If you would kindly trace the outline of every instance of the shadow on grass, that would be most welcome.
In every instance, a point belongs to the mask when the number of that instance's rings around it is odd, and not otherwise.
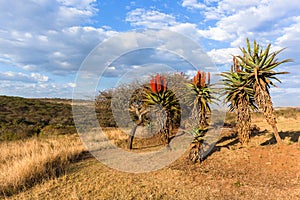
[[[287,131],[285,132],[279,132],[280,137],[284,140],[287,138],[290,138],[290,141],[293,142],[298,142],[300,135],[300,131]],[[275,138],[273,134],[272,138],[271,138],[260,145],[263,146],[275,144],[277,143]]]
[[[223,148],[231,149],[229,148],[232,146],[234,146],[238,144],[239,142],[239,140],[236,133],[232,133],[231,135],[227,135],[222,137],[216,144],[226,143],[223,145],[214,146],[212,149],[202,160],[203,161],[214,153],[219,151]],[[269,132],[266,130],[260,131],[255,125],[253,128],[252,126],[251,132],[250,139],[253,137],[258,136],[267,135],[265,134]],[[275,141],[275,138],[274,139]],[[275,142],[276,144],[276,141]]]
[[[87,150],[83,151],[82,151],[76,159],[70,161],[73,162],[78,162],[86,159],[93,158],[95,157],[91,154],[91,152]]]
[[[219,147],[223,148],[221,147],[230,148],[228,147],[233,146],[239,143],[239,139],[237,137],[237,133],[235,133],[231,134],[232,135],[222,137],[217,143],[218,144],[222,143],[226,143],[226,144],[220,146],[219,144]],[[255,126],[251,128],[251,132],[250,139],[250,141],[252,137],[265,135],[268,131],[266,130],[261,131]],[[229,141],[232,140],[232,141],[228,143],[225,142],[228,141]]]

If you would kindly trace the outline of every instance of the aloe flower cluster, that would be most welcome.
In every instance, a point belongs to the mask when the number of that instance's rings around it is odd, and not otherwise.
[[[167,84],[166,77],[162,76],[158,74],[155,75],[157,76],[152,77],[152,79],[150,81],[150,87],[153,93],[162,93],[167,91]]]
[[[231,67],[231,71],[238,72],[242,72],[243,70],[243,69],[239,64],[237,59],[234,55],[233,58],[233,65]]]
[[[205,72],[201,72],[199,69],[197,73],[194,77],[193,80],[194,85],[198,87],[198,88],[203,87],[207,86],[206,85],[206,74]],[[208,79],[207,83],[209,86],[210,82],[210,72],[208,72],[207,75],[207,81]]]

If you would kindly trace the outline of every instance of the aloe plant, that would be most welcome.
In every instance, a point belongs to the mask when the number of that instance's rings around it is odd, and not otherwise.
[[[199,70],[195,76],[194,77],[192,83],[188,83],[187,86],[191,94],[190,105],[192,105],[193,109],[192,110],[192,115],[194,119],[198,122],[198,126],[200,127],[204,126],[208,126],[208,121],[207,115],[211,112],[210,105],[214,101],[215,97],[213,97],[212,92],[212,90],[210,82],[210,73],[208,72],[206,76],[206,73]]]
[[[191,147],[189,157],[193,162],[200,161],[201,159],[200,151],[202,147],[203,142],[203,138],[208,130],[209,126],[209,115],[211,112],[210,104],[214,103],[215,97],[211,94],[213,94],[212,88],[210,82],[211,75],[210,72],[206,73],[199,70],[195,76],[193,77],[192,82],[187,84],[188,89],[190,92],[190,101],[189,103],[192,107],[192,119],[194,122],[192,126],[192,130],[190,131],[194,138]]]
[[[273,129],[274,133],[277,143],[283,143],[279,135],[277,127],[277,123],[272,101],[269,90],[271,86],[277,86],[272,82],[275,80],[281,82],[276,76],[282,74],[286,74],[289,72],[280,72],[274,71],[275,68],[284,63],[293,61],[291,59],[287,59],[280,61],[276,58],[278,54],[284,50],[283,49],[270,53],[271,44],[268,45],[265,50],[254,40],[252,48],[248,37],[246,41],[247,45],[247,49],[243,48],[239,48],[243,54],[235,57],[239,66],[241,66],[244,70],[243,74],[247,76],[247,85],[252,87],[254,92],[254,98],[259,108],[263,113],[267,121]]]
[[[206,127],[197,127],[193,129],[190,131],[189,132],[193,137],[194,138],[191,145],[190,146],[188,158],[193,162],[201,161],[203,158],[201,155],[201,149],[203,145],[204,141],[205,143],[205,138],[204,138],[206,134],[209,129],[207,125]]]
[[[239,66],[235,58],[233,60],[234,64],[233,64],[230,72],[225,72],[221,73],[222,78],[223,76],[222,82],[224,86],[223,91],[224,89],[225,101],[227,103],[229,103],[230,111],[232,112],[236,112],[236,120],[237,124],[236,126],[239,140],[243,145],[248,143],[250,138],[251,130],[251,110],[256,110],[257,108],[255,104],[254,97],[254,92],[252,86],[248,84],[247,75],[243,73],[243,69]]]
[[[177,117],[175,116],[180,115],[180,107],[179,102],[174,92],[168,89],[167,85],[167,81],[166,77],[158,74],[155,75],[150,81],[150,86],[145,88],[143,101],[145,105],[153,108],[155,113],[159,116],[158,118],[160,121],[160,132],[163,134],[165,141],[166,144],[169,144],[170,140],[170,133],[172,130],[172,118]]]

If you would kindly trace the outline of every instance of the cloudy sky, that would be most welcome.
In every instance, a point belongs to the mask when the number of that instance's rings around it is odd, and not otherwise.
[[[83,61],[98,44],[120,34],[128,32],[134,29],[165,29],[182,34],[201,46],[217,67],[222,70],[230,69],[231,55],[240,53],[238,47],[245,45],[245,38],[254,39],[264,46],[271,42],[274,51],[284,47],[288,48],[279,57],[280,59],[291,58],[295,61],[278,67],[278,71],[287,71],[291,74],[281,76],[282,84],[278,84],[278,88],[272,88],[272,96],[276,106],[300,106],[300,47],[300,3],[296,0],[222,0],[218,1],[214,0],[150,0],[146,1],[108,0],[26,0],[22,1],[16,0],[6,1],[0,0],[0,95],[10,95],[28,97],[55,97],[72,98],[72,92],[76,84],[76,75]],[[104,75],[104,80],[110,83],[109,79],[114,81],[118,80],[118,69],[123,69],[127,67],[138,68],[140,63],[136,62],[129,66],[122,57],[113,63],[122,67],[110,66]],[[128,54],[127,60],[132,57],[143,59],[149,59],[150,51],[132,52]],[[110,50],[115,51],[123,45],[113,45]],[[168,58],[169,51],[159,58]],[[102,88],[109,87],[109,84],[102,84]],[[174,59],[170,57],[170,62],[174,63]],[[160,59],[156,59],[154,63],[159,63]],[[173,39],[174,44],[179,41]]]

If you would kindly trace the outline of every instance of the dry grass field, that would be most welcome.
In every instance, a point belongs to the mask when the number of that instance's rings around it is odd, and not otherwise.
[[[88,153],[81,154],[84,148],[76,136],[66,136],[49,139],[29,139],[24,142],[14,141],[0,144],[0,192],[15,193],[10,196],[0,196],[0,198],[15,199],[300,199],[300,112],[293,110],[278,111],[278,127],[281,136],[284,140],[284,145],[280,146],[275,143],[271,130],[261,115],[255,115],[252,121],[259,129],[254,130],[250,143],[247,147],[240,146],[235,136],[224,135],[214,149],[211,155],[201,163],[194,164],[189,162],[184,155],[174,163],[159,170],[151,172],[138,174],[121,172],[110,168],[99,162]],[[125,143],[126,135],[112,129],[106,129],[107,136],[121,146]],[[89,138],[104,146],[108,143],[102,138]],[[137,140],[134,144],[136,148],[147,145],[147,143],[141,143]]]
[[[78,137],[73,135],[74,136],[61,136],[53,138],[41,138],[43,139],[35,138],[29,139],[25,141],[18,141],[4,142],[0,143],[0,191],[1,195],[6,196],[24,190],[45,180],[57,177],[64,174],[67,166],[71,161],[79,157],[83,150],[83,147]]]

